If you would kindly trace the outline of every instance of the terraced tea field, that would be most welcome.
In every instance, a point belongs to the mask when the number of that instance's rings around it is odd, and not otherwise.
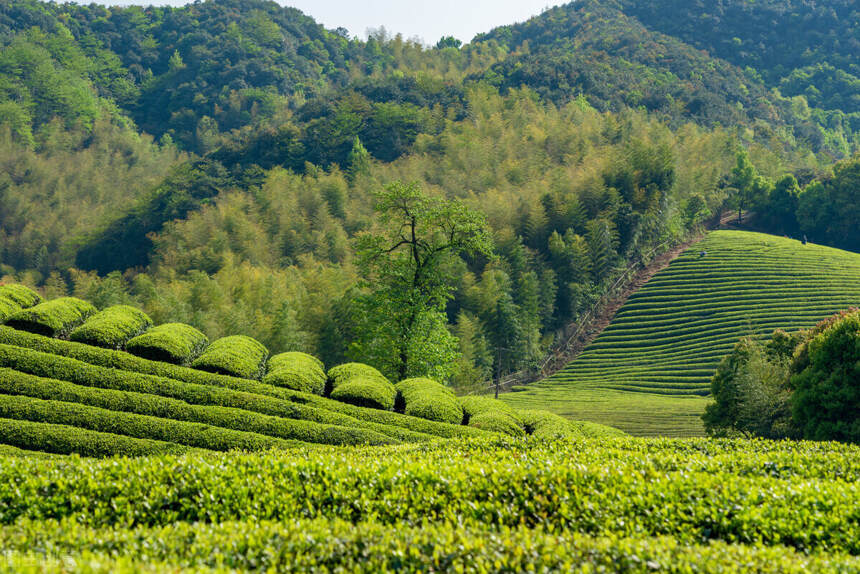
[[[270,356],[267,347],[246,336],[228,336],[212,342],[192,326],[172,323],[154,326],[144,312],[129,306],[114,306],[100,311],[83,300],[67,297],[46,301],[23,285],[0,285],[0,357],[0,447],[36,452],[91,456],[140,455],[194,451],[255,451],[327,445],[382,445],[423,442],[452,438],[535,435],[545,437],[619,434],[617,430],[569,421],[550,412],[516,411],[498,400],[459,399],[447,387],[427,379],[410,379],[393,384],[373,367],[352,362],[326,370],[321,361],[305,353],[289,352]]]
[[[546,409],[573,419],[600,422],[637,435],[692,436],[704,433],[700,416],[708,402],[709,380],[719,361],[741,336],[767,337],[777,328],[792,330],[807,328],[836,311],[860,304],[860,254],[758,233],[724,230],[711,232],[704,240],[680,256],[628,300],[605,331],[560,373],[501,397],[515,407]]]

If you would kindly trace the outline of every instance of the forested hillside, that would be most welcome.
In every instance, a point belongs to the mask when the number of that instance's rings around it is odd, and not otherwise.
[[[759,211],[763,223],[783,233],[807,234],[815,241],[851,248],[857,159],[830,166],[858,147],[852,96],[821,86],[824,99],[778,87],[809,62],[775,55],[747,60],[692,37],[688,28],[670,29],[644,8],[590,0],[547,11],[524,24],[494,30],[463,46],[448,37],[431,48],[378,31],[362,42],[342,30],[327,30],[296,10],[261,0],[214,0],[176,8],[111,8],[12,0],[0,6],[0,276],[36,287],[49,298],[73,293],[102,307],[123,302],[141,306],[157,322],[181,321],[195,325],[213,339],[238,333],[253,336],[273,351],[309,351],[331,364],[355,359],[395,370],[377,359],[396,342],[418,355],[436,353],[445,368],[433,374],[467,389],[492,375],[534,365],[552,343],[557,330],[589,308],[625,265],[676,244],[725,208]],[[448,255],[435,264],[433,304],[405,343],[397,341],[379,308],[379,291],[361,245],[391,230],[378,193],[402,186],[480,222],[489,239],[478,250]],[[829,36],[806,38],[809,49],[833,52],[829,64],[844,74],[856,74],[850,37],[839,43]],[[747,40],[739,19],[725,18],[721,30]],[[764,21],[784,1],[748,9]],[[828,8],[811,7],[817,28],[827,21]]]

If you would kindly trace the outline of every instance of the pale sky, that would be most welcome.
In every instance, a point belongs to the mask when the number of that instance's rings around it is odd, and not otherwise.
[[[354,36],[365,37],[368,29],[383,26],[392,34],[400,33],[408,39],[418,37],[428,44],[434,44],[443,36],[453,36],[466,43],[479,33],[488,31],[495,27],[524,21],[548,8],[560,3],[565,0],[433,0],[429,1],[393,0],[277,0],[282,4],[295,7],[330,29],[344,27]],[[162,5],[181,5],[187,3],[181,0],[95,0],[102,4],[117,5],[149,4]]]

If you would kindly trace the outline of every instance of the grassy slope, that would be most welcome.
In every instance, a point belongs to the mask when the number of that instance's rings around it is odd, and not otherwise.
[[[808,327],[840,309],[860,305],[860,255],[817,245],[802,245],[799,241],[751,232],[715,231],[672,263],[629,299],[608,328],[577,358],[558,374],[502,398],[516,407],[545,409],[579,420],[589,420],[611,425],[636,435],[690,436],[704,433],[700,416],[708,401],[709,379],[719,361],[743,335],[768,336],[776,327],[791,330]],[[701,250],[708,251],[705,257],[698,256]]]

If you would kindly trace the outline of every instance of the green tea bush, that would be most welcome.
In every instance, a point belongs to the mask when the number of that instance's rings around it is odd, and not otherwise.
[[[319,395],[323,395],[326,389],[327,376],[322,362],[317,358],[305,353],[297,352],[286,352],[271,357],[268,362],[267,373],[263,379],[264,383],[295,390]]]
[[[458,399],[464,411],[464,421],[469,426],[489,431],[500,432],[513,436],[522,436],[526,434],[520,418],[520,412],[499,400],[490,397],[474,396],[465,396]]]
[[[37,293],[24,285],[18,284],[5,284],[0,286],[0,298],[9,300],[14,302],[23,308],[28,308],[42,302],[42,297]]]
[[[197,357],[206,347],[210,343],[206,335],[190,325],[179,323],[166,323],[153,327],[144,333],[133,338],[125,345],[125,349],[132,354],[155,361],[162,361],[177,364],[187,364]]]
[[[83,324],[72,331],[69,338],[74,341],[107,348],[118,349],[127,341],[143,332],[152,325],[152,321],[147,314],[137,308],[125,305],[117,305],[105,309],[88,318]]]
[[[526,528],[561,536],[571,531],[615,538],[635,536],[672,537],[677,544],[741,543],[784,550],[786,545],[804,553],[860,554],[858,495],[860,484],[860,447],[830,443],[706,440],[581,439],[552,441],[501,437],[492,440],[443,442],[411,446],[328,448],[259,453],[208,453],[101,461],[82,459],[52,460],[4,459],[0,465],[0,524],[19,525],[25,520],[68,519],[73,525],[99,528],[168,527],[176,522],[214,524],[232,521],[270,521],[290,523],[306,519],[344,519],[353,524],[371,521],[397,531],[430,524],[448,525],[451,530],[487,529],[504,538],[505,529]],[[331,535],[327,540],[341,548],[342,541]]]
[[[397,393],[394,387],[383,374],[371,366],[359,363],[347,363],[331,368],[328,373],[328,394],[331,399],[357,406],[388,411],[394,408]]]
[[[518,418],[527,434],[540,438],[552,439],[557,438],[583,436],[582,432],[575,428],[571,424],[571,422],[564,418],[548,411],[538,410],[525,410],[517,412]]]
[[[120,351],[110,350],[48,337],[0,326],[0,365],[46,377],[70,381],[87,386],[93,380],[98,380],[100,385],[122,384],[129,385],[155,385],[160,389],[157,393],[167,396],[182,383],[194,385],[195,396],[205,396],[222,391],[217,400],[228,399],[237,402],[226,405],[253,410],[247,404],[257,405],[273,400],[283,411],[265,413],[281,416],[280,412],[294,412],[286,409],[305,408],[331,416],[349,417],[375,427],[366,427],[403,440],[413,440],[415,433],[446,438],[486,436],[481,430],[420,419],[392,412],[359,407],[315,395],[264,384],[258,381],[216,374],[162,362],[148,360]],[[328,420],[309,419],[341,425],[345,423]],[[138,390],[131,386],[122,390]]]
[[[188,449],[175,443],[136,438],[82,429],[68,426],[21,420],[0,419],[0,442],[23,449],[64,455],[75,454],[91,457],[126,456],[138,456],[184,452]]]
[[[12,300],[4,297],[0,297],[0,323],[4,322],[10,317],[20,311],[22,308],[19,304]]]
[[[515,419],[509,415],[499,411],[490,411],[476,415],[470,418],[469,426],[481,429],[487,431],[503,433],[515,437],[524,436],[525,432]]]
[[[329,392],[340,383],[345,382],[354,377],[376,378],[388,382],[388,380],[380,371],[373,367],[365,364],[351,362],[353,363],[346,363],[333,367],[328,371],[327,375],[329,382]]]
[[[215,373],[229,375],[251,379],[259,379],[265,366],[265,361],[268,355],[268,351],[265,346],[251,337],[236,335],[221,338],[215,341],[196,359],[190,364],[194,368]]]
[[[6,324],[11,327],[53,337],[64,336],[91,315],[96,312],[96,308],[88,302],[72,297],[63,297],[40,303],[30,308],[21,310],[10,317]]]
[[[371,521],[355,523],[337,519],[203,523],[176,522],[163,527],[92,528],[67,520],[23,520],[14,525],[0,528],[0,543],[9,558],[21,559],[12,566],[36,566],[32,572],[68,572],[68,564],[94,572],[139,572],[150,566],[158,566],[157,572],[178,572],[187,565],[198,571],[230,565],[229,571],[289,572],[329,571],[352,572],[561,572],[570,571],[645,574],[657,571],[717,573],[804,574],[808,572],[855,572],[860,561],[857,557],[824,553],[807,555],[789,547],[730,544],[718,541],[684,544],[665,537],[603,535],[597,536],[572,531],[552,532],[520,526],[496,529],[489,525],[471,524],[467,527],[441,523],[390,526]],[[32,549],[50,549],[47,556]],[[52,560],[57,556],[56,571]]]
[[[401,381],[395,385],[397,392],[397,409],[407,415],[452,424],[461,424],[464,416],[462,407],[452,391],[434,380],[426,378],[412,378]]]
[[[248,450],[263,450],[271,448],[287,448],[303,444],[295,441],[288,441],[256,434],[215,427],[206,424],[192,423],[115,411],[84,405],[59,401],[37,399],[29,397],[6,395],[0,401],[0,418],[65,425],[101,432],[176,443],[206,449],[223,451],[235,449]]]
[[[7,395],[18,395],[46,400],[56,400],[87,405],[114,411],[127,412],[175,420],[200,423],[228,429],[251,432],[274,437],[312,443],[337,445],[392,444],[400,441],[370,430],[265,415],[240,409],[215,406],[192,405],[180,400],[149,394],[83,386],[59,380],[44,378],[0,367],[0,393]]]
[[[362,407],[384,410],[388,411],[394,408],[396,393],[394,387],[390,382],[373,377],[355,376],[337,384],[331,392],[330,397],[335,400]]]

